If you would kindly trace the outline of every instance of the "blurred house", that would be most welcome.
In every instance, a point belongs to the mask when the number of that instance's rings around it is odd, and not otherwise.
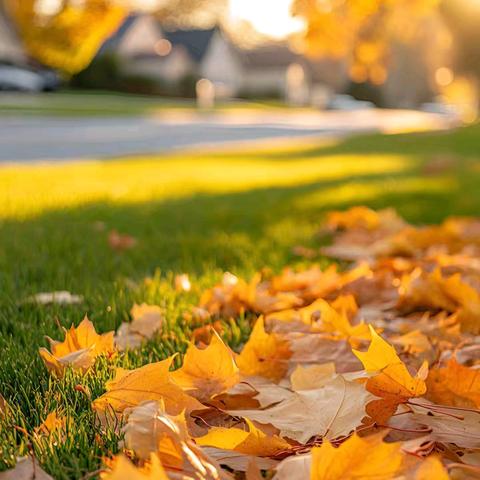
[[[147,15],[129,16],[124,23],[114,35],[107,41],[99,52],[100,56],[107,53],[114,54],[121,60],[123,71],[129,75],[143,75],[159,81],[176,82],[188,75],[193,75],[197,73],[215,30],[180,30],[172,31],[164,30],[153,16]]]
[[[313,63],[292,51],[286,43],[276,43],[251,49],[244,49],[235,44],[221,28],[181,30],[170,30],[163,28],[153,16],[148,15],[130,16],[115,34],[105,44],[98,55],[113,54],[119,58],[124,74],[147,76],[161,83],[174,85],[188,77],[197,79],[205,78],[214,83],[217,97],[270,97],[285,98],[295,104],[309,104],[312,93],[325,90],[341,91],[347,83],[347,71],[342,62],[335,61]]]
[[[15,64],[24,64],[28,59],[21,41],[4,13],[1,4],[0,7],[0,62]]]
[[[433,73],[444,60],[436,58],[430,42],[425,40],[420,46],[392,45],[393,61],[384,85],[352,84],[348,70],[348,59],[327,59],[313,60],[292,51],[287,42],[274,42],[248,49],[237,45],[225,30],[218,26],[208,29],[171,30],[165,27],[152,15],[131,15],[100,50],[99,55],[112,54],[120,61],[122,73],[127,76],[142,77],[161,85],[160,92],[172,95],[195,95],[195,82],[202,78],[208,79],[215,87],[216,98],[240,97],[245,98],[279,98],[295,105],[311,104],[323,108],[335,94],[351,93],[360,99],[371,100],[380,105],[389,107],[414,108],[434,98],[437,92],[432,84]],[[435,25],[425,30],[431,39],[439,27]]]

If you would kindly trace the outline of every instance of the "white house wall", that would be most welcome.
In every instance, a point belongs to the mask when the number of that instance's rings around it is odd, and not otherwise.
[[[117,53],[123,57],[130,57],[142,54],[155,54],[155,45],[163,36],[156,21],[153,17],[145,15],[137,18],[130,27],[122,39],[117,49]]]
[[[231,91],[231,95],[236,95],[242,89],[244,73],[241,65],[229,43],[218,30],[214,34],[207,51],[200,66],[200,76],[207,78],[214,83],[222,85]]]
[[[180,80],[190,73],[194,72],[194,66],[187,54],[182,48],[176,48],[166,57],[153,56],[146,58],[133,58],[125,61],[123,68],[127,73],[140,75],[150,77],[157,80],[164,81],[172,83]]]
[[[27,60],[24,50],[20,41],[14,30],[11,27],[0,6],[0,60],[5,60],[17,63],[21,63]]]
[[[243,74],[242,89],[243,91],[261,94],[264,93],[278,92],[283,95],[285,95],[287,86],[286,77],[287,69],[282,67],[278,68],[250,69]]]
[[[162,68],[163,76],[167,81],[172,82],[178,81],[187,75],[196,73],[196,66],[183,47],[179,46],[174,48],[170,54],[162,59]]]

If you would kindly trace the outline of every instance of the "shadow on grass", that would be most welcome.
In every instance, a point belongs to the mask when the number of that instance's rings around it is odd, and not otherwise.
[[[299,243],[315,244],[314,234],[327,210],[347,208],[360,203],[376,208],[395,207],[411,221],[418,223],[436,222],[451,214],[476,214],[480,205],[480,198],[476,190],[477,182],[467,176],[449,180],[444,188],[441,179],[422,179],[410,170],[393,175],[374,174],[348,177],[332,181],[317,181],[297,186],[265,188],[225,194],[199,194],[189,197],[135,204],[93,203],[79,207],[46,212],[31,220],[5,222],[2,227],[0,264],[5,283],[33,291],[57,289],[82,289],[90,285],[113,280],[119,276],[137,278],[152,274],[155,268],[200,274],[216,269],[250,272],[266,266],[277,268],[291,260],[291,247]],[[112,252],[108,246],[107,233],[111,228],[135,236],[139,244],[131,250],[121,253]],[[105,231],[95,230],[99,221],[105,225]],[[433,187],[438,180],[439,188]]]

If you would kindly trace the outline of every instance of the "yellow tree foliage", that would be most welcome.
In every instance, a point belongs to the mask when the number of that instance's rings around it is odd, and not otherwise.
[[[29,54],[44,64],[70,74],[77,73],[87,66],[100,48],[105,39],[115,32],[127,15],[127,10],[115,2],[104,0],[86,0],[82,2],[64,1],[59,11],[51,15],[46,15],[39,11],[35,0],[4,0],[7,12],[14,22]]]
[[[386,65],[389,53],[389,40],[394,39],[404,41],[414,38],[422,20],[432,13],[439,2],[435,0],[349,0],[342,1],[331,0],[294,0],[292,7],[292,14],[305,20],[307,27],[303,37],[299,39],[299,45],[308,55],[319,57],[325,56],[344,57],[349,60],[351,78],[357,82],[370,81],[375,84],[383,84],[387,76]]]

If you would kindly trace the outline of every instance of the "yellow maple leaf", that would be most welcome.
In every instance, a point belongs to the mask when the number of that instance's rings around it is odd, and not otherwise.
[[[56,411],[52,411],[54,412],[49,413],[41,425],[35,428],[35,434],[39,436],[44,436],[49,437],[54,434],[57,438],[64,438],[65,431],[67,427],[67,422],[66,417],[62,416],[58,416]]]
[[[217,333],[214,330],[209,346],[204,349],[199,349],[193,344],[190,345],[185,355],[182,367],[171,374],[171,378],[183,389],[193,396],[200,400],[207,400],[216,395],[224,392],[238,383],[239,379],[239,370],[235,362],[233,352],[225,344]]]
[[[377,480],[389,480],[393,479],[401,467],[402,462],[401,443],[383,443],[384,432],[367,437],[361,438],[356,433],[336,449],[326,440],[321,446],[312,448],[312,455],[311,480],[354,480],[371,478]]]
[[[284,377],[288,369],[288,361],[292,353],[289,346],[289,342],[283,339],[278,335],[274,333],[269,334],[265,330],[263,317],[259,317],[253,329],[249,339],[242,351],[237,357],[237,364],[242,374],[248,376],[253,376],[257,375],[265,377],[275,381],[278,381]]]
[[[430,273],[417,268],[409,274],[402,277],[399,289],[400,297],[399,306],[416,307],[424,307],[432,309],[439,309],[458,314],[458,318],[462,331],[476,334],[480,333],[480,295],[473,287],[464,281],[459,273],[448,276],[443,276],[440,267]]]
[[[470,408],[480,408],[480,370],[467,367],[459,364],[454,357],[448,361],[446,367],[433,369],[429,373],[427,380],[427,398],[437,403],[459,407]]]
[[[329,212],[327,216],[326,224],[331,230],[344,229],[362,228],[369,229],[374,229],[379,227],[380,223],[380,212],[377,212],[365,206],[356,206],[344,211],[335,211]]]
[[[63,342],[56,341],[46,337],[50,344],[50,351],[43,347],[39,349],[39,353],[47,368],[50,372],[60,377],[64,374],[66,368],[68,367],[85,372],[95,363],[96,357],[103,354],[110,355],[115,351],[114,344],[114,332],[112,331],[101,335],[97,334],[92,323],[86,316],[77,328],[73,326],[68,330],[65,329],[65,338]]]
[[[157,401],[164,402],[166,412],[170,415],[177,415],[184,411],[188,413],[193,410],[205,408],[197,400],[187,394],[171,379],[169,371],[173,357],[169,357],[165,360],[151,364],[132,370],[117,369],[115,378],[106,384],[106,393],[93,402],[93,407],[99,416],[105,418],[110,413],[122,413],[128,408],[136,406],[146,401]]]
[[[104,480],[165,480],[169,480],[169,479],[157,455],[152,454],[149,463],[142,467],[137,467],[124,455],[119,455],[113,459],[113,468],[100,476]]]
[[[274,313],[267,316],[267,321],[294,322],[301,322],[310,327],[312,331],[332,333],[339,339],[370,339],[370,335],[368,326],[362,322],[357,325],[352,325],[349,319],[349,315],[356,313],[358,309],[353,296],[348,295],[338,297],[331,305],[324,299],[318,299],[308,306],[298,309],[290,309]]]
[[[268,436],[254,425],[251,421],[245,418],[245,421],[248,427],[248,432],[239,428],[212,427],[206,435],[195,439],[196,443],[201,446],[207,446],[230,450],[249,455],[262,456],[272,456],[281,451],[288,450],[290,447],[289,443],[276,435]]]
[[[438,456],[430,456],[423,460],[420,465],[415,472],[414,480],[429,480],[433,479],[438,480],[449,480],[450,477],[447,472],[445,468],[440,460]]]
[[[371,325],[370,330],[372,340],[367,351],[361,352],[353,349],[353,352],[362,363],[367,373],[378,373],[367,380],[366,389],[383,400],[373,400],[367,407],[367,413],[380,423],[384,422],[395,412],[398,405],[413,397],[422,396],[426,391],[425,379],[428,369],[425,363],[415,377],[411,376],[405,365],[398,356],[394,348],[380,336],[376,332]]]

